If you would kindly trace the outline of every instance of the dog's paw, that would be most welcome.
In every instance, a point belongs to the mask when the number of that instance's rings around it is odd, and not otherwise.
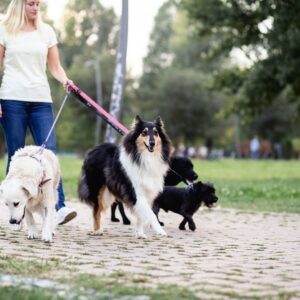
[[[129,219],[124,219],[123,222],[124,225],[130,225],[131,223]]]
[[[136,238],[139,239],[147,239],[147,235],[143,233],[137,232],[136,233]]]
[[[103,234],[103,230],[101,229],[97,230],[91,231],[88,233],[90,236],[102,236]]]
[[[185,230],[185,226],[181,225],[179,227],[180,230]]]
[[[121,221],[117,218],[115,217],[110,219],[112,220],[110,221],[115,222],[119,222]]]
[[[162,229],[155,232],[157,235],[166,236],[167,236],[167,234],[164,229],[160,228]]]
[[[29,231],[28,234],[28,239],[37,239],[38,237],[38,235],[36,231]]]
[[[196,229],[196,228],[195,224],[189,224],[189,228],[191,231],[195,231]]]
[[[14,231],[21,231],[23,228],[23,222],[19,223],[21,224],[15,224],[13,228]]]
[[[51,243],[52,241],[52,233],[50,232],[51,233],[46,232],[44,233],[42,233],[42,240],[47,243]]]

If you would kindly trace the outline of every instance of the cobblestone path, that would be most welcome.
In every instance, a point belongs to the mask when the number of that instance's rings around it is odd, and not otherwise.
[[[96,274],[107,274],[111,272],[125,272],[136,278],[140,278],[141,283],[154,287],[158,284],[177,284],[191,290],[202,299],[258,298],[263,299],[300,299],[300,215],[293,214],[263,213],[253,213],[234,210],[220,209],[205,209],[198,211],[194,218],[198,228],[195,232],[178,230],[178,226],[181,220],[180,216],[170,213],[160,212],[160,219],[165,222],[165,229],[170,236],[160,237],[154,235],[150,229],[147,233],[149,238],[145,240],[137,240],[134,235],[134,225],[126,226],[119,223],[107,223],[104,236],[92,236],[88,234],[92,227],[91,211],[87,206],[76,202],[72,202],[68,204],[78,210],[78,217],[68,224],[57,227],[53,245],[47,246],[41,240],[27,241],[25,228],[19,232],[13,231],[8,222],[8,212],[6,207],[0,202],[0,246],[1,256],[7,255],[22,259],[58,259],[61,263],[56,272],[63,274],[65,268],[72,266],[77,272]],[[128,213],[134,224],[134,217]]]

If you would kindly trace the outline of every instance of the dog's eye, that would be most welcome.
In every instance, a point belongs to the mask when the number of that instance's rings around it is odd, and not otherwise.
[[[142,133],[143,138],[144,137],[148,135],[148,133],[145,129]]]
[[[17,207],[19,204],[19,202],[15,202],[13,203],[14,207]]]
[[[154,135],[157,136],[158,136],[158,131],[156,130],[154,130]]]

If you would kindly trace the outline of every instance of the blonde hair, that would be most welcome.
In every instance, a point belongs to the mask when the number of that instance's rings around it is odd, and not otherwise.
[[[10,35],[14,36],[18,34],[22,29],[26,23],[27,21],[27,17],[25,13],[25,8],[26,0],[12,0],[9,5],[6,13],[1,23],[5,29],[7,34]],[[35,27],[39,30],[41,26],[41,20],[39,12],[38,15],[34,22]]]

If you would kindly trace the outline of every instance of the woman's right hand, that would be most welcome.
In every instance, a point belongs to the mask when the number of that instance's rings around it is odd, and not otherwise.
[[[73,85],[73,81],[69,79],[65,80],[63,83],[63,87],[65,91],[66,91],[68,84],[68,83],[72,83]]]

